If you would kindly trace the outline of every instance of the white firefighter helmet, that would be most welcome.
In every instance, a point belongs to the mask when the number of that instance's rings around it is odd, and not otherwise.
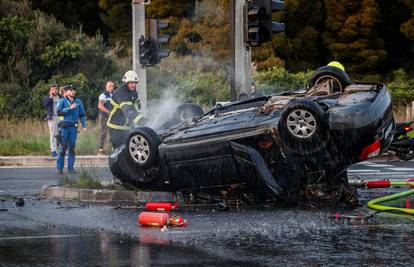
[[[136,72],[132,70],[128,71],[127,71],[123,77],[122,80],[124,83],[133,82],[139,82],[139,80],[138,76]]]

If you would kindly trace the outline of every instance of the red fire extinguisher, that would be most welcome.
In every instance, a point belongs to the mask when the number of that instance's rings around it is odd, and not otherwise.
[[[149,211],[160,211],[169,212],[178,208],[178,203],[173,203],[155,202],[150,202],[146,203],[146,209]]]
[[[143,212],[139,214],[138,219],[138,223],[143,226],[154,226],[158,227],[171,226],[187,226],[188,224],[187,220],[184,219],[177,215],[170,215],[166,213],[150,212]]]
[[[166,225],[169,219],[169,215],[166,213],[145,212],[144,212],[143,212],[139,214],[138,219],[139,224],[143,225],[144,226],[153,226],[162,227]]]

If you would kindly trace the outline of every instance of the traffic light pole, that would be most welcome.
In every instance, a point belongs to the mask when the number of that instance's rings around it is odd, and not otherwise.
[[[138,84],[137,89],[141,104],[141,110],[146,116],[147,110],[147,83],[146,66],[139,64],[139,40],[141,36],[145,36],[145,6],[142,0],[132,0],[132,9],[133,27],[132,31],[133,53],[133,70],[137,73],[140,80]]]
[[[245,16],[246,0],[230,0],[230,19],[231,39],[230,37],[231,46],[231,101],[236,101],[242,93],[249,95],[252,81],[251,62],[251,48],[246,46],[244,32],[245,27],[244,20]]]

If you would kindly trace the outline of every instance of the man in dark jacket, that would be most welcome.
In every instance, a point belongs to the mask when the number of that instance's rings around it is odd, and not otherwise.
[[[47,110],[47,114],[46,119],[48,123],[50,138],[50,148],[52,156],[53,157],[57,157],[57,146],[58,124],[59,120],[58,118],[56,109],[58,101],[61,98],[58,92],[57,84],[52,84],[49,93],[49,95],[44,98],[43,101],[43,105]]]
[[[139,104],[138,94],[136,90],[136,87],[139,80],[137,74],[133,71],[127,71],[122,80],[124,84],[120,87],[116,89],[110,101],[111,105],[111,110],[109,114],[107,125],[109,127],[110,141],[114,148],[126,143],[126,141],[130,130],[136,127],[143,116],[139,111],[138,102]]]

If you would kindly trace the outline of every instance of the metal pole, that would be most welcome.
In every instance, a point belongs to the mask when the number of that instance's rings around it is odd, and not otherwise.
[[[147,109],[147,82],[146,67],[139,64],[139,45],[138,41],[141,36],[145,36],[145,6],[142,1],[138,0],[132,0],[132,9],[133,27],[132,31],[133,53],[133,69],[138,75],[140,81],[137,87],[137,89],[141,104],[141,110],[145,116],[146,115]]]
[[[235,87],[238,98],[242,93],[249,95],[251,86],[251,51],[250,47],[246,47],[245,38],[244,23],[246,8],[246,0],[235,0],[235,32],[234,51],[235,79]]]
[[[235,1],[237,0],[230,0],[229,7],[230,8],[229,13],[230,35],[230,91],[231,101],[237,101],[237,95],[235,83]]]

